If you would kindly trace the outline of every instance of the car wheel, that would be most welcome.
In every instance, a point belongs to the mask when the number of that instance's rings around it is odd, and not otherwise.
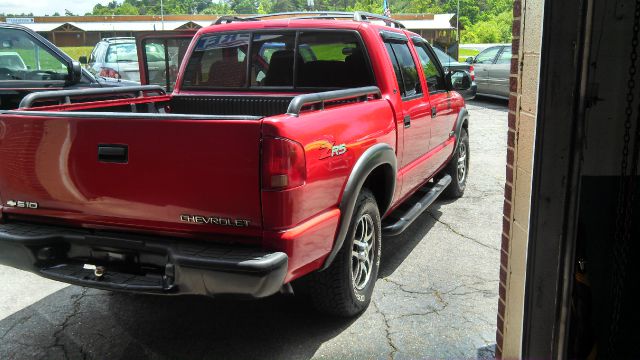
[[[315,307],[320,311],[331,314],[348,317],[356,315],[364,311],[370,303],[379,268],[381,251],[381,221],[379,211],[373,194],[367,189],[363,189],[359,195],[344,244],[331,265],[325,270],[312,274],[306,281],[307,289]]]
[[[443,194],[446,198],[459,198],[463,196],[468,178],[470,153],[469,148],[469,137],[466,128],[461,128],[460,138],[457,149],[452,158],[445,168],[442,173],[450,175],[452,179],[451,183],[447,188]]]

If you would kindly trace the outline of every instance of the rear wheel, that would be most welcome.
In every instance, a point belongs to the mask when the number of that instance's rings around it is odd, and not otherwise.
[[[368,189],[363,189],[359,195],[346,238],[342,247],[330,267],[323,271],[312,274],[305,281],[308,292],[316,308],[323,312],[341,316],[354,316],[365,310],[370,303],[379,268],[381,251],[381,223],[380,216],[375,198]]]
[[[458,146],[452,158],[445,168],[443,169],[441,174],[446,174],[450,175],[452,179],[451,183],[444,192],[443,195],[448,198],[458,198],[463,196],[465,190],[468,177],[469,165],[469,137],[466,129],[462,127]]]

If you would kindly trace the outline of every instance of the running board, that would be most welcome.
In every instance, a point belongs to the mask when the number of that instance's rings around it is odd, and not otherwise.
[[[385,236],[392,236],[400,234],[430,206],[450,184],[452,180],[450,175],[446,175],[436,183],[427,185],[417,192],[426,192],[415,204],[399,216],[394,216],[400,209],[393,212],[386,220],[394,221],[383,225],[382,234]]]

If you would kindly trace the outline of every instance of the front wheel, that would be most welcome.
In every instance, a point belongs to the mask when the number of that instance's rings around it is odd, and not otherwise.
[[[463,196],[465,190],[468,177],[469,167],[469,140],[468,131],[464,128],[461,129],[460,137],[457,148],[452,158],[445,168],[443,169],[442,174],[446,174],[450,175],[452,179],[451,183],[447,188],[443,194],[446,198],[459,198]]]
[[[373,194],[367,189],[363,189],[359,195],[344,244],[331,265],[326,270],[312,274],[306,281],[313,302],[316,308],[323,312],[346,317],[357,315],[365,310],[370,303],[379,268],[381,251],[381,221],[379,211]]]

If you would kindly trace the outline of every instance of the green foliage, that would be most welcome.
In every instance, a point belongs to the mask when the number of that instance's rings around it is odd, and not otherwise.
[[[512,18],[512,12],[509,10],[498,15],[465,27],[465,30],[461,32],[461,43],[499,43],[508,42],[511,40]]]

